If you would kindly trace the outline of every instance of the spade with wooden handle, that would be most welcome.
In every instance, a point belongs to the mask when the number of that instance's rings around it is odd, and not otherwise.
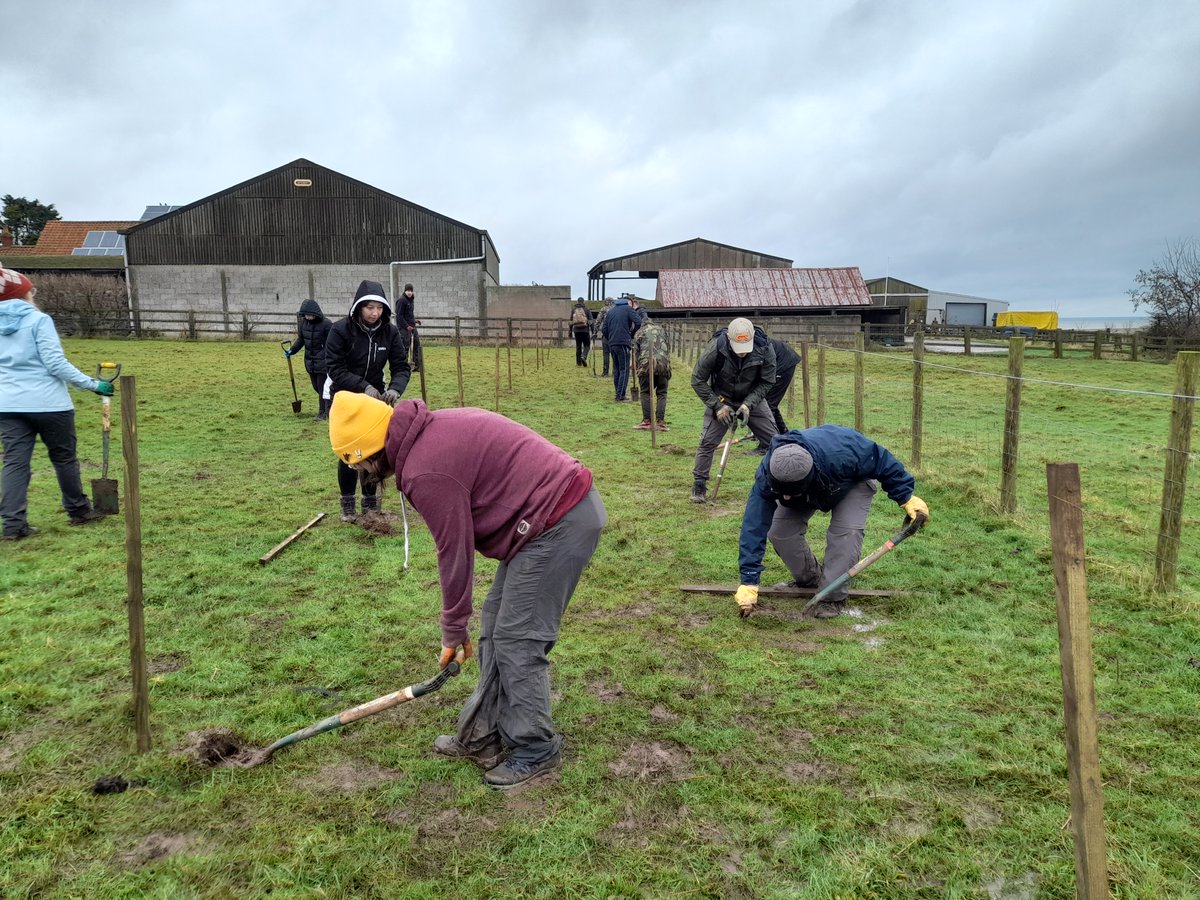
[[[102,448],[103,458],[101,479],[92,479],[93,508],[107,515],[114,515],[119,513],[119,498],[118,481],[108,478],[111,424],[110,420],[111,400],[109,396],[102,396],[102,425],[103,429]],[[103,362],[98,366],[97,379],[111,383],[119,376],[121,367],[119,363]]]

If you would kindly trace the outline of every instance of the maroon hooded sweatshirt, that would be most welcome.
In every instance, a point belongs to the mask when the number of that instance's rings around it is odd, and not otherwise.
[[[527,427],[490,411],[472,408],[429,410],[421,400],[401,400],[395,405],[386,436],[385,453],[396,474],[396,484],[423,518],[436,544],[443,603],[440,620],[443,646],[457,646],[467,638],[474,580],[474,552],[508,563],[530,541],[554,524],[587,494],[593,481],[589,469]]]

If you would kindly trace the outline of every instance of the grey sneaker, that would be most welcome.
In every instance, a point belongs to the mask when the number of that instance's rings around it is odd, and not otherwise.
[[[22,530],[9,533],[4,533],[0,538],[6,541],[15,541],[36,535],[39,530],[35,527],[27,524]]]
[[[478,751],[471,751],[459,742],[455,735],[440,735],[434,741],[432,747],[435,753],[453,759],[463,759],[473,763],[486,771],[498,766],[503,759],[504,753],[503,748],[499,745],[492,745]]]
[[[814,618],[819,619],[831,619],[837,617],[844,611],[845,605],[844,601],[836,601],[834,602],[823,602],[816,605],[813,614]]]
[[[487,772],[484,777],[484,782],[490,787],[500,790],[507,790],[528,782],[559,767],[561,763],[561,753],[556,753],[541,762],[532,765],[509,759]]]

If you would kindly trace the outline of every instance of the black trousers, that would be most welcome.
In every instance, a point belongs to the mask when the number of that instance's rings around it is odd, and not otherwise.
[[[590,351],[591,342],[590,333],[585,329],[577,329],[574,333],[576,348],[576,362],[577,366],[586,366],[588,362],[588,355]]]

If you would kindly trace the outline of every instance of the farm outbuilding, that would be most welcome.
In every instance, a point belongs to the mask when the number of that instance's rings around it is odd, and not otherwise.
[[[499,287],[499,257],[488,231],[464,223],[302,158],[125,230],[131,305],[135,315],[152,320],[151,310],[230,313],[294,313],[303,298],[317,299],[331,316],[343,316],[361,279],[374,279],[387,286],[391,297],[408,281],[416,287],[419,315],[486,317],[490,291]]]
[[[699,238],[603,260],[589,269],[589,299],[595,301],[608,296],[607,281],[615,279],[658,279],[663,271],[684,269],[736,269],[791,268],[792,260],[759,252],[747,250]]]
[[[932,324],[964,325],[974,327],[991,325],[997,313],[1007,311],[1009,304],[1005,301],[930,290],[924,287],[892,277],[870,279],[866,284],[874,302],[879,306],[899,307],[905,310],[905,321]]]

